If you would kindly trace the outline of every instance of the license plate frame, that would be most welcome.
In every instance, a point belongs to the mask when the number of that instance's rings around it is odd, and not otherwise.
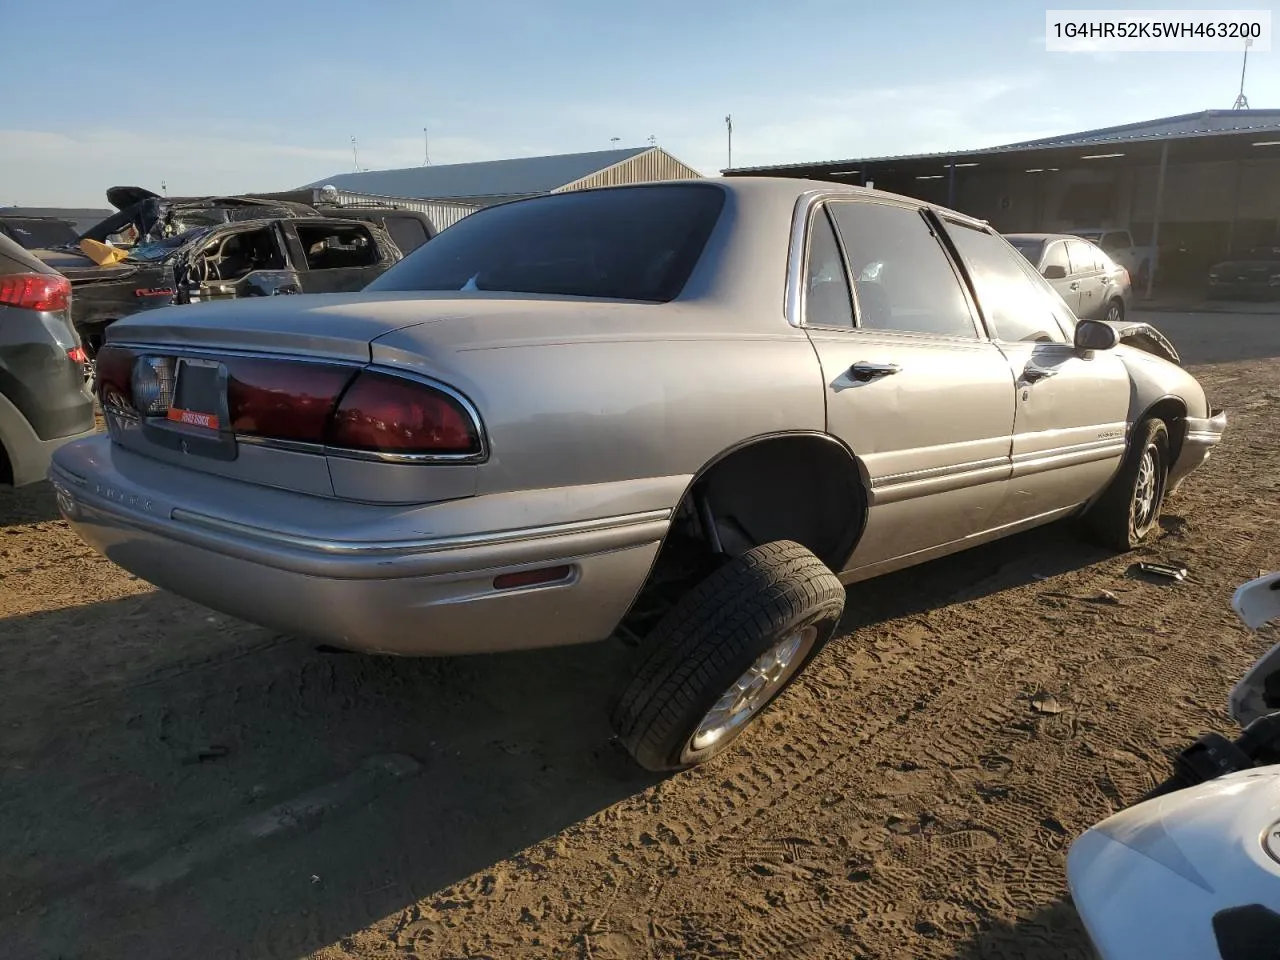
[[[227,388],[228,374],[225,364],[212,359],[179,357],[175,359],[173,399],[165,416],[170,424],[208,436],[227,432],[230,427],[227,405]]]

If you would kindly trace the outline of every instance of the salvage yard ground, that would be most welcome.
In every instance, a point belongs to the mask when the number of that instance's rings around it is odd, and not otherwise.
[[[420,661],[318,653],[312,645],[229,619],[148,587],[94,554],[59,521],[48,486],[0,495],[0,956],[23,958],[305,957],[548,958],[1089,957],[1062,875],[1070,839],[1166,775],[1166,755],[1207,729],[1227,730],[1226,691],[1262,648],[1228,609],[1233,588],[1280,563],[1280,317],[1270,313],[1152,314],[1231,421],[1224,445],[1167,506],[1161,538],[1136,556],[1116,557],[1082,544],[1062,524],[850,589],[845,630],[741,745],[706,767],[660,782],[638,771],[610,738],[605,705],[622,650],[608,644],[530,654]],[[1192,577],[1179,585],[1150,582],[1128,572],[1141,557],[1186,561]]]

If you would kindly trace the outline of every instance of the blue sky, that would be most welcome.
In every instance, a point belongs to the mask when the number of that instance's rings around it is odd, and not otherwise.
[[[709,175],[726,165],[724,114],[733,113],[735,166],[972,147],[1231,105],[1238,88],[1240,56],[1218,53],[1049,54],[1044,51],[1044,5],[1018,0],[862,3],[851,0],[761,0],[623,3],[577,0],[366,0],[362,3],[219,0],[208,3],[67,1],[54,6],[9,0],[0,16],[4,36],[34,39],[26,46],[5,42],[9,94],[0,124],[0,204],[104,205],[105,187],[130,182],[179,194],[288,188],[352,169],[351,136],[358,137],[360,166],[377,169],[421,164],[424,125],[429,128],[433,164],[576,151],[645,144],[647,137]],[[1246,91],[1252,107],[1280,107],[1276,53],[1251,53]],[[1176,8],[1176,0],[1128,7]],[[1232,7],[1265,8],[1255,0]]]

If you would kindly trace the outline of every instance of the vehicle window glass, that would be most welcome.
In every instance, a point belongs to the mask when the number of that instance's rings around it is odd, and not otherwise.
[[[726,202],[724,189],[708,184],[687,183],[560,193],[493,206],[472,213],[422,246],[370,284],[368,290],[490,291],[663,302],[677,298],[692,273]]]
[[[9,217],[4,219],[4,224],[10,236],[27,249],[49,248],[76,243],[78,236],[72,224],[64,220],[48,218],[25,218]]]
[[[1001,238],[983,230],[953,221],[948,223],[948,229],[975,287],[979,302],[993,338],[1008,342],[1065,342],[1065,336],[1056,319],[1052,308],[1053,298],[1060,299],[1049,283],[1033,271],[1023,267],[1025,261]]]
[[[1105,234],[1101,239],[1100,245],[1104,251],[1110,252],[1124,247],[1131,246],[1128,234],[1124,232],[1118,232],[1114,231]]]
[[[1050,245],[1044,260],[1043,267],[1047,267],[1053,265],[1060,266],[1068,274],[1072,272],[1071,265],[1068,258],[1066,248],[1066,244],[1062,242],[1055,242]]]
[[[378,248],[367,228],[358,224],[315,224],[296,222],[296,229],[309,270],[319,270],[364,267],[376,264],[380,258]]]
[[[1044,241],[1015,237],[1008,237],[1010,242],[1031,264],[1035,265],[1039,263],[1045,246]]]
[[[222,233],[210,239],[190,264],[198,280],[205,281],[224,281],[237,280],[257,270],[285,270],[285,263],[273,229],[268,226],[259,229]]]
[[[819,209],[812,220],[805,272],[805,324],[812,326],[852,328],[854,324],[848,277],[833,229],[826,213]]]
[[[977,335],[960,280],[931,228],[917,209],[896,204],[865,201],[839,201],[830,206],[848,258],[857,301],[858,327],[976,339]],[[1011,256],[1020,256],[1005,244]]]
[[[397,217],[387,216],[385,220],[385,226],[393,241],[401,252],[406,255],[427,241],[428,237],[425,228],[420,220],[410,217]]]
[[[1086,242],[1076,241],[1066,241],[1063,245],[1067,248],[1067,252],[1070,262],[1069,274],[1093,273],[1096,268],[1092,245]]]
[[[1096,270],[1106,272],[1110,272],[1115,269],[1115,265],[1111,258],[1098,247],[1094,246],[1092,251],[1094,256]]]

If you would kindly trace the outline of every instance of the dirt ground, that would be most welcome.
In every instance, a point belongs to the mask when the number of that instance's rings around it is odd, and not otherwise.
[[[159,593],[92,553],[59,520],[47,486],[0,497],[0,956],[19,958],[587,958],[1088,957],[1088,947],[1063,885],[1065,849],[1073,837],[1166,775],[1166,755],[1206,729],[1229,729],[1223,706],[1229,686],[1265,645],[1236,622],[1228,603],[1237,584],[1279,566],[1280,316],[1158,314],[1152,317],[1177,343],[1231,423],[1225,445],[1167,506],[1162,537],[1141,554],[1119,557],[1087,547],[1058,525],[851,589],[844,634],[727,757],[662,782],[638,772],[609,736],[605,702],[623,651],[608,644],[531,654],[419,661],[332,654]],[[1188,562],[1191,580],[1164,586],[1129,574],[1142,555]]]

